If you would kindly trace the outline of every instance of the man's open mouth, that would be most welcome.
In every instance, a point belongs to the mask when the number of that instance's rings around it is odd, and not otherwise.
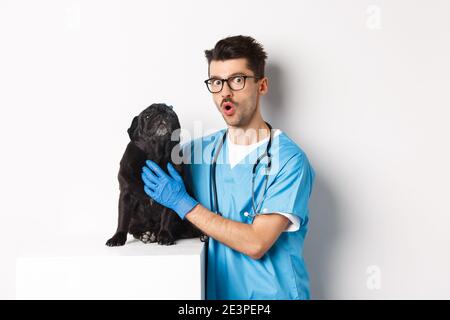
[[[231,102],[224,102],[222,105],[224,115],[230,116],[234,114],[236,109],[235,105]]]

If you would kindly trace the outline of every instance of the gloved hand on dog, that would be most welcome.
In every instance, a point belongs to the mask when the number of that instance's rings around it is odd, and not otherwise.
[[[150,160],[147,160],[142,172],[141,176],[144,183],[144,189],[145,193],[157,202],[175,211],[179,215],[181,219],[184,219],[186,214],[194,208],[199,203],[190,196],[187,192],[182,178],[169,161],[167,168],[170,176],[165,173],[156,163]]]

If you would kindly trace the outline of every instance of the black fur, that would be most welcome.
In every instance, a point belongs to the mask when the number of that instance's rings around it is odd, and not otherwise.
[[[165,245],[173,245],[177,239],[200,237],[201,233],[196,227],[187,220],[182,220],[174,211],[161,205],[149,197],[144,191],[144,187],[141,177],[142,168],[148,158],[157,163],[167,174],[167,163],[171,162],[176,170],[184,177],[182,165],[173,163],[171,157],[172,150],[179,151],[179,135],[175,142],[171,140],[172,132],[180,128],[178,118],[172,107],[164,104],[152,104],[133,119],[128,132],[131,140],[128,144],[120,163],[120,168],[118,176],[120,190],[118,227],[114,236],[106,242],[107,246],[123,246],[127,239],[127,232],[145,243],[154,242]]]

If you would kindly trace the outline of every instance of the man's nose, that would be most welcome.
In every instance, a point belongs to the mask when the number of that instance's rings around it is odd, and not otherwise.
[[[232,96],[232,91],[227,81],[225,81],[223,85],[223,87],[221,93],[222,97],[224,98],[228,96]]]

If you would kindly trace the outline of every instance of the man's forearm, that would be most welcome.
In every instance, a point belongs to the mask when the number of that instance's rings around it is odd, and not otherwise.
[[[199,204],[198,204],[184,217],[207,235],[224,244],[236,250],[253,258],[257,257],[261,249],[261,244],[253,228],[253,224],[247,224],[234,221],[223,217],[216,214]]]

